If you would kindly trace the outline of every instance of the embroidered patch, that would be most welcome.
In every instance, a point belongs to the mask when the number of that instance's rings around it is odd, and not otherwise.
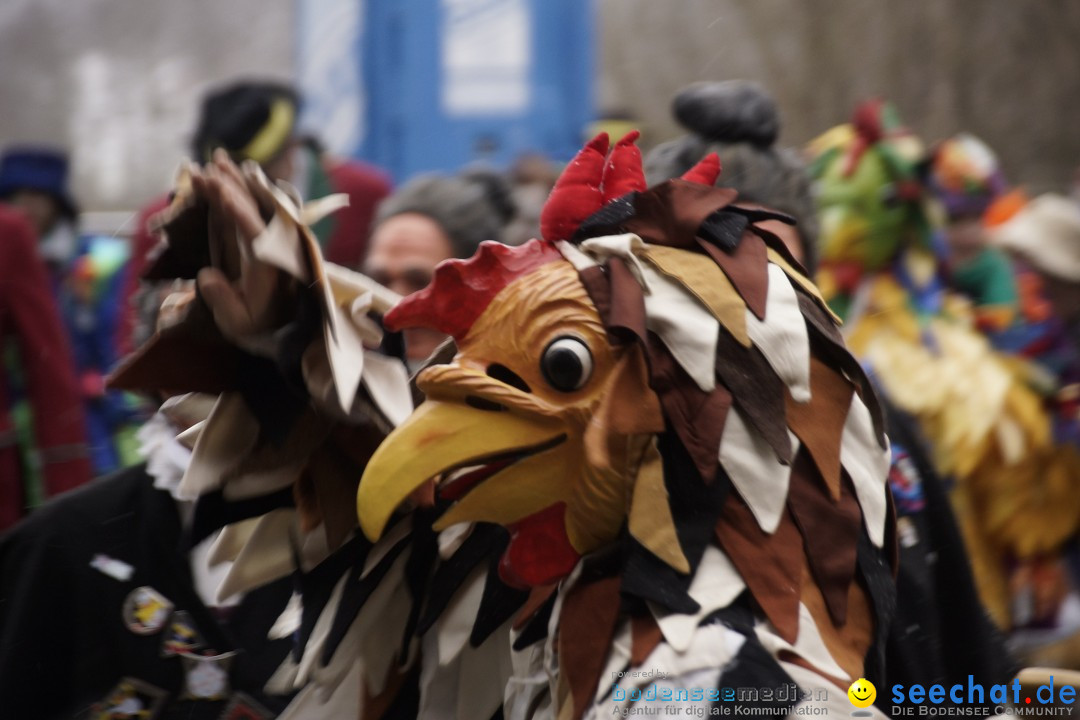
[[[124,676],[103,700],[93,705],[90,716],[91,720],[128,720],[135,717],[141,720],[152,720],[158,716],[167,696],[167,691],[134,678]]]
[[[122,611],[124,623],[132,632],[142,635],[150,635],[161,631],[165,626],[173,610],[173,603],[149,586],[141,586],[130,592],[124,602]]]
[[[230,652],[218,655],[206,655],[184,654],[180,655],[185,670],[184,691],[180,699],[206,700],[225,700],[230,694],[229,669],[236,652]]]

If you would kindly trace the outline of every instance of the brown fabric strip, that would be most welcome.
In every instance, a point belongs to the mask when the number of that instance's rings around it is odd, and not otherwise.
[[[661,628],[650,613],[631,617],[631,654],[630,661],[631,667],[638,667],[647,659],[658,645],[662,638]]]
[[[606,326],[611,307],[611,289],[608,277],[603,268],[597,265],[579,271],[579,278],[585,288],[587,293],[597,310],[598,314]]]
[[[734,491],[727,501],[716,527],[716,537],[744,580],[753,598],[783,639],[794,645],[798,633],[800,589],[804,559],[802,538],[789,512],[785,511],[775,532],[770,535],[763,530],[744,501]]]
[[[533,587],[525,603],[520,609],[517,614],[512,627],[516,630],[520,630],[525,627],[533,616],[548,600],[557,588],[557,584],[550,584]]]
[[[558,636],[560,675],[569,684],[574,710],[571,718],[580,718],[591,703],[610,647],[613,640],[620,607],[619,590],[622,580],[617,575],[578,585],[570,590],[562,606]]]
[[[785,384],[757,348],[745,348],[733,337],[721,330],[718,337],[716,370],[718,379],[725,385],[751,423],[766,440],[784,463],[791,463],[792,451],[785,414]]]
[[[825,646],[834,660],[853,678],[864,677],[864,660],[874,638],[875,622],[870,598],[860,582],[850,582],[847,588],[847,617],[844,623],[835,623],[826,608],[821,590],[813,581],[810,568],[804,564],[802,569],[803,577],[801,600],[810,613]]]
[[[646,315],[643,289],[620,257],[611,257],[607,263],[607,273],[610,284],[610,306],[606,317],[602,316],[608,329],[626,332],[644,343],[646,338]]]
[[[190,304],[188,314],[184,320],[157,333],[146,343],[126,358],[108,378],[108,388],[137,391],[163,391],[170,395],[191,392],[218,393],[235,389],[235,379],[241,364],[241,351],[227,342],[218,330],[202,300]]]
[[[799,261],[795,259],[787,245],[773,230],[780,228],[789,228],[791,232],[798,232],[795,228],[784,224],[766,221],[767,225],[756,223],[750,225],[749,229],[764,241],[767,247],[771,248],[778,253],[796,270],[806,277],[811,277]]]
[[[825,313],[812,298],[797,289],[796,294],[802,313],[810,328],[811,346],[814,355],[821,358],[831,366],[840,370],[854,383],[859,396],[870,411],[874,430],[880,446],[885,448],[885,421],[881,405],[874,388],[858,360],[848,351],[838,330]]]
[[[719,464],[719,448],[728,411],[732,402],[732,395],[719,383],[711,394],[703,392],[673,357],[660,339],[655,334],[649,333],[648,347],[651,364],[650,385],[659,396],[665,412],[665,416],[689,454],[705,483],[710,484],[714,481]]]
[[[843,625],[846,619],[849,588],[855,578],[857,561],[856,548],[862,520],[860,508],[849,481],[842,489],[836,502],[827,495],[824,485],[805,449],[800,450],[793,465],[788,498],[788,506],[803,538],[809,567],[820,590],[832,621],[837,625]]]
[[[697,230],[705,219],[714,212],[730,204],[737,196],[737,192],[728,188],[717,188],[677,179],[673,179],[638,195],[635,201],[635,215],[623,223],[626,230],[637,234],[648,243],[692,250],[696,245]]]
[[[764,320],[768,289],[768,262],[765,244],[756,234],[746,230],[734,252],[730,254],[709,242],[698,240],[698,243],[720,267],[744,300],[747,306],[759,320]]]
[[[842,435],[855,387],[845,378],[816,357],[811,357],[811,401],[806,403],[794,402],[789,392],[785,392],[786,417],[790,428],[809,451],[834,500],[840,497],[841,468],[840,455]]]

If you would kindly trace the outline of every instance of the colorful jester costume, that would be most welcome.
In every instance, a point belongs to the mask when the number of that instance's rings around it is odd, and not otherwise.
[[[1057,551],[1080,524],[1080,490],[1072,480],[1080,470],[1080,460],[1073,448],[1055,446],[1040,397],[1027,386],[1028,369],[1020,361],[997,354],[976,328],[970,302],[944,288],[940,273],[943,254],[937,244],[939,221],[915,170],[923,151],[918,140],[901,127],[890,107],[874,101],[859,107],[852,123],[832,129],[811,144],[820,197],[822,241],[819,285],[826,300],[845,320],[845,337],[852,350],[869,367],[892,404],[916,419],[930,447],[937,472],[956,481],[953,497],[983,599],[996,622],[1004,628],[1034,620],[1011,602],[1008,575],[1011,567],[1023,567]]]
[[[756,688],[748,705],[791,709],[810,696],[850,708],[842,693],[855,678],[875,676],[894,598],[889,559],[895,548],[886,487],[889,453],[875,396],[813,283],[761,223],[785,216],[736,204],[736,191],[712,187],[720,166],[712,155],[682,177],[646,190],[633,132],[609,150],[605,134],[591,141],[568,166],[542,213],[543,238],[513,249],[487,242],[472,260],[444,262],[428,288],[404,300],[385,316],[389,327],[431,326],[454,337],[458,352],[448,363],[430,366],[416,380],[427,399],[375,452],[360,484],[356,502],[362,529],[373,542],[410,517],[414,527],[426,516],[407,510],[418,495],[431,498],[436,530],[472,536],[495,523],[510,532],[496,564],[503,582],[529,592],[513,623],[513,675],[506,687],[504,713],[507,718],[596,718],[650,697],[704,706],[716,699],[704,688]],[[446,705],[461,708],[463,687],[444,689]],[[439,648],[461,634],[450,624],[434,636]],[[676,692],[693,686],[704,690],[687,699]]]
[[[67,267],[58,290],[58,304],[71,339],[85,407],[90,447],[95,476],[103,476],[136,461],[133,434],[140,414],[137,400],[120,392],[106,391],[103,378],[116,364],[117,358],[114,341],[118,319],[123,310],[119,298],[129,251],[126,239],[104,236],[81,237],[79,252]]]

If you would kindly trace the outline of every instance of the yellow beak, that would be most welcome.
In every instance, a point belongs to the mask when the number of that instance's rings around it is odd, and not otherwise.
[[[362,531],[373,542],[380,537],[394,512],[411,493],[425,482],[451,470],[535,454],[558,444],[566,433],[558,419],[483,409],[457,402],[427,400],[385,440],[368,463],[357,492],[357,512]],[[503,498],[498,508],[489,508],[483,515],[488,516],[497,510],[501,520],[512,521],[519,512],[533,512],[536,503],[546,501],[534,495],[523,497],[521,509],[505,504],[505,493],[499,493]],[[461,519],[481,520],[487,517],[470,517]]]

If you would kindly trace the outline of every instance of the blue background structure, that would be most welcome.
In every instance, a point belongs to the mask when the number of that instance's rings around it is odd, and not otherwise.
[[[536,151],[557,160],[567,160],[581,145],[584,128],[594,119],[593,90],[595,71],[595,6],[588,0],[352,0],[361,3],[359,28],[354,34],[355,62],[359,67],[359,109],[363,130],[355,147],[337,149],[383,167],[398,183],[420,172],[436,170],[450,171],[478,161],[504,168],[523,152]],[[450,6],[465,23],[512,9],[520,20],[523,10],[529,39],[524,74],[518,72],[517,84],[526,83],[525,102],[508,102],[502,110],[456,112],[445,103],[447,76],[443,52],[446,39]],[[326,50],[300,42],[301,66],[305,54]],[[298,0],[302,4],[320,4],[318,0]]]

